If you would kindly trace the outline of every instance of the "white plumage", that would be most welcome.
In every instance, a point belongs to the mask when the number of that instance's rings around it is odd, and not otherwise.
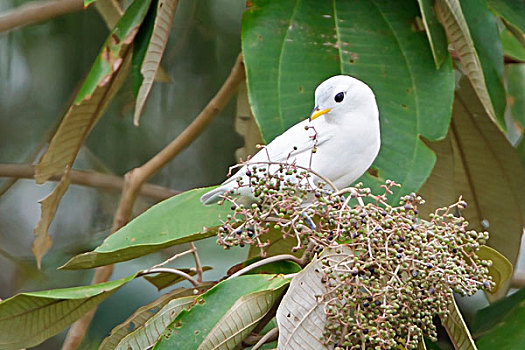
[[[254,156],[234,175],[217,188],[201,196],[201,202],[205,204],[216,203],[222,195],[229,191],[237,189],[238,185],[236,180],[240,177],[248,184],[246,171],[254,166],[268,168],[268,165],[256,163],[275,162],[294,163],[298,166],[311,169],[330,180],[340,189],[349,186],[367,170],[377,156],[380,146],[380,137],[379,114],[374,93],[365,83],[352,77],[344,75],[337,75],[326,80],[318,86],[315,92],[315,107],[309,118],[295,125],[276,138]],[[249,187],[244,187],[239,191],[242,196],[252,197]],[[311,179],[315,185],[320,179],[315,176]],[[312,149],[315,144],[316,152],[312,154]],[[317,133],[316,139],[311,138]],[[306,130],[305,127],[314,127]]]

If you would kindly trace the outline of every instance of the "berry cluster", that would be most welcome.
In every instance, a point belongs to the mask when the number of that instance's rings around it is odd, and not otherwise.
[[[475,253],[488,240],[488,233],[468,230],[468,223],[459,213],[467,205],[462,200],[448,207],[437,209],[427,221],[419,217],[418,206],[424,202],[421,197],[411,194],[401,198],[399,206],[392,206],[387,201],[395,182],[386,181],[383,194],[373,195],[371,190],[360,185],[340,191],[331,189],[311,172],[289,165],[270,165],[248,170],[249,183],[238,182],[238,190],[249,186],[254,196],[254,202],[241,204],[234,193],[226,195],[224,202],[230,202],[234,211],[219,229],[218,243],[226,247],[248,244],[259,246],[262,256],[268,243],[263,236],[271,230],[280,231],[284,239],[296,240],[295,251],[307,247],[312,252],[335,250],[343,251],[346,257],[334,259],[329,255],[322,256],[325,273],[326,292],[322,299],[327,317],[324,338],[327,344],[335,345],[335,349],[355,349],[368,348],[391,349],[402,343],[408,349],[415,349],[423,335],[433,339],[437,336],[433,320],[434,316],[447,317],[452,290],[462,295],[471,295],[481,289],[489,290],[494,284],[488,274],[489,261],[483,261]]]

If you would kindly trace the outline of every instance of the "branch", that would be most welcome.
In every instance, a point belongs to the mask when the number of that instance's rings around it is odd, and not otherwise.
[[[0,32],[7,32],[19,27],[33,24],[51,19],[68,13],[82,10],[84,7],[83,0],[50,0],[46,1],[35,1],[25,4],[13,9],[0,13]]]
[[[303,260],[294,256],[290,254],[281,254],[283,255],[278,255],[267,258],[256,262],[238,271],[231,275],[228,279],[231,279],[239,276],[258,267],[271,263],[284,260],[290,260],[295,262],[301,266],[303,266],[304,262]]]
[[[274,328],[269,331],[264,335],[261,338],[252,348],[252,350],[256,350],[260,348],[266,343],[277,339],[277,336],[279,332],[278,327]]]
[[[152,269],[145,270],[138,274],[137,276],[141,276],[149,274],[164,273],[169,273],[177,275],[184,278],[193,284],[193,286],[198,287],[200,286],[200,284],[197,280],[193,279],[190,275],[184,272],[177,269],[171,268],[150,268]]]
[[[71,183],[84,186],[112,190],[121,190],[124,184],[124,180],[120,177],[113,175],[93,171],[71,170],[70,176]],[[34,179],[35,170],[33,165],[27,164],[0,164],[0,177]],[[180,193],[180,192],[165,187],[152,184],[145,184],[140,190],[139,195],[151,198],[158,201],[163,200]],[[60,175],[55,175],[50,178],[51,181],[60,181]]]
[[[128,172],[124,178],[124,184],[118,208],[115,214],[111,233],[115,232],[129,221],[136,198],[143,184],[196,139],[202,132],[213,118],[220,112],[235,93],[239,85],[245,78],[244,66],[242,62],[242,56],[240,53],[228,77],[221,88],[197,117],[178,137],[152,158],[143,165]],[[96,310],[96,307],[72,325],[61,350],[73,350],[79,347],[85,335]],[[107,281],[113,272],[113,265],[96,268],[93,284]]]

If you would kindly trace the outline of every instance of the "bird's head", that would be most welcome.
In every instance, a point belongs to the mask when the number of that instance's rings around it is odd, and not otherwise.
[[[321,83],[315,90],[315,106],[310,116],[310,121],[324,115],[337,117],[341,117],[363,107],[373,106],[377,112],[377,107],[373,91],[363,82],[355,78],[345,75],[338,75],[330,78]]]

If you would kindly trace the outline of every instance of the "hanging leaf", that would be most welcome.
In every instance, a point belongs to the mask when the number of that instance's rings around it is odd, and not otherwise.
[[[133,84],[136,101],[134,117],[134,124],[138,126],[141,114],[147,97],[150,91],[159,68],[161,59],[166,46],[178,0],[155,0],[148,16],[138,35],[137,45],[134,48],[132,75]]]
[[[449,315],[445,318],[441,320],[443,325],[446,330],[448,335],[454,346],[455,350],[477,350],[476,346],[468,328],[464,321],[459,309],[456,303],[452,294],[450,294],[450,304],[448,309]]]
[[[66,191],[70,183],[69,174],[69,169],[68,168],[60,181],[51,193],[44,199],[40,201],[41,209],[41,217],[34,231],[36,237],[32,245],[32,251],[36,259],[38,268],[39,270],[41,267],[41,261],[44,254],[52,247],[52,238],[48,233],[49,227],[55,215],[59,203]]]
[[[469,78],[486,112],[495,124],[501,128],[502,126],[496,115],[487,86],[484,73],[481,62],[475,47],[474,42],[460,4],[458,0],[436,0],[436,11],[440,20],[444,27],[449,40],[454,47]]]
[[[178,349],[182,350],[191,349],[233,349],[245,338],[270,309],[278,296],[282,293],[284,287],[288,284],[288,280],[278,275],[246,275],[223,281],[195,300],[195,306],[187,311],[182,311],[164,332],[154,349]]]
[[[434,9],[432,0],[418,0],[419,5],[423,22],[430,46],[436,67],[438,70],[444,62],[449,58],[448,48],[448,44],[444,30],[438,20]]]
[[[496,117],[499,122],[502,129],[506,128],[504,117],[506,103],[503,72],[504,70],[504,60],[502,46],[499,40],[499,31],[495,17],[489,9],[485,0],[461,0],[461,7],[468,25],[482,68],[487,88],[494,110]]]
[[[95,7],[101,16],[104,20],[108,28],[108,29],[112,30],[118,22],[124,13],[122,9],[119,4],[118,0],[99,0],[95,2]]]
[[[131,62],[131,53],[130,46],[145,15],[149,4],[149,0],[132,4],[110,34],[85,81],[54,135],[48,148],[35,168],[35,178],[37,183],[43,183],[54,175],[65,173],[67,169],[71,169],[76,156],[88,134],[102,114],[109,103],[122,84]],[[51,240],[47,232],[61,199],[68,187],[69,181],[65,175],[55,189],[42,203],[41,219],[35,230],[36,238],[32,249],[40,266],[42,256],[51,246]]]
[[[382,135],[382,145],[380,153],[373,166],[378,169],[378,179],[367,174],[359,180],[376,189],[388,178],[402,184],[402,192],[416,191],[421,186],[430,173],[435,161],[434,155],[420,139],[420,135],[434,141],[445,136],[448,128],[453,94],[453,75],[450,59],[436,70],[425,33],[413,30],[414,19],[419,15],[419,9],[416,2],[409,2],[400,8],[396,2],[371,0],[332,2],[251,0],[252,6],[244,13],[242,25],[242,43],[249,95],[253,112],[265,140],[270,141],[292,125],[307,117],[313,106],[313,93],[316,85],[331,75],[342,74],[352,75],[366,82],[374,90],[379,105]],[[399,194],[391,199],[395,202],[399,198]]]
[[[502,133],[500,133],[488,117],[468,79],[464,77],[460,80],[454,105],[450,136],[441,147],[433,147],[439,157],[434,172],[420,191],[421,195],[430,201],[422,209],[428,213],[451,203],[450,187],[454,189],[454,201],[461,195],[469,206],[461,213],[469,222],[472,229],[479,231],[489,231],[490,235],[488,245],[501,253],[514,265],[517,261],[525,215],[525,175],[518,154]],[[453,160],[450,160],[452,147]]]
[[[79,91],[75,99],[58,128],[47,150],[37,165],[35,171],[35,178],[38,183],[43,183],[54,175],[62,173],[67,166],[71,167],[80,148],[88,134],[98,120],[121,85],[127,73],[131,59],[131,52],[130,47],[149,7],[150,0],[135,2],[130,6],[124,15],[110,34],[93,65],[91,70]]]
[[[139,350],[146,349],[154,345],[160,335],[172,321],[182,310],[192,308],[196,296],[194,293],[195,289],[187,289],[181,288],[165,295],[151,303],[140,308],[123,323],[113,329],[110,335],[100,345],[99,350],[111,350],[115,349],[130,350]]]
[[[182,277],[171,273],[157,273],[159,274],[143,276],[145,279],[156,287],[159,291],[163,289],[174,285],[185,280],[186,279]],[[179,270],[193,276],[197,274],[195,268],[183,268]],[[203,266],[202,269],[204,271],[208,271],[213,268],[209,266]]]
[[[21,293],[0,302],[0,349],[16,349],[34,346],[57,334],[115,292],[125,284],[133,279],[137,275],[133,275],[128,277],[114,281],[94,285],[37,292]]]
[[[214,236],[217,228],[231,211],[229,206],[203,206],[199,197],[214,187],[191,190],[168,199],[154,206],[111,235],[98,247],[94,251],[78,255],[69,260],[61,269],[77,269],[90,268],[125,261],[157,251],[170,246],[202,239]]]

